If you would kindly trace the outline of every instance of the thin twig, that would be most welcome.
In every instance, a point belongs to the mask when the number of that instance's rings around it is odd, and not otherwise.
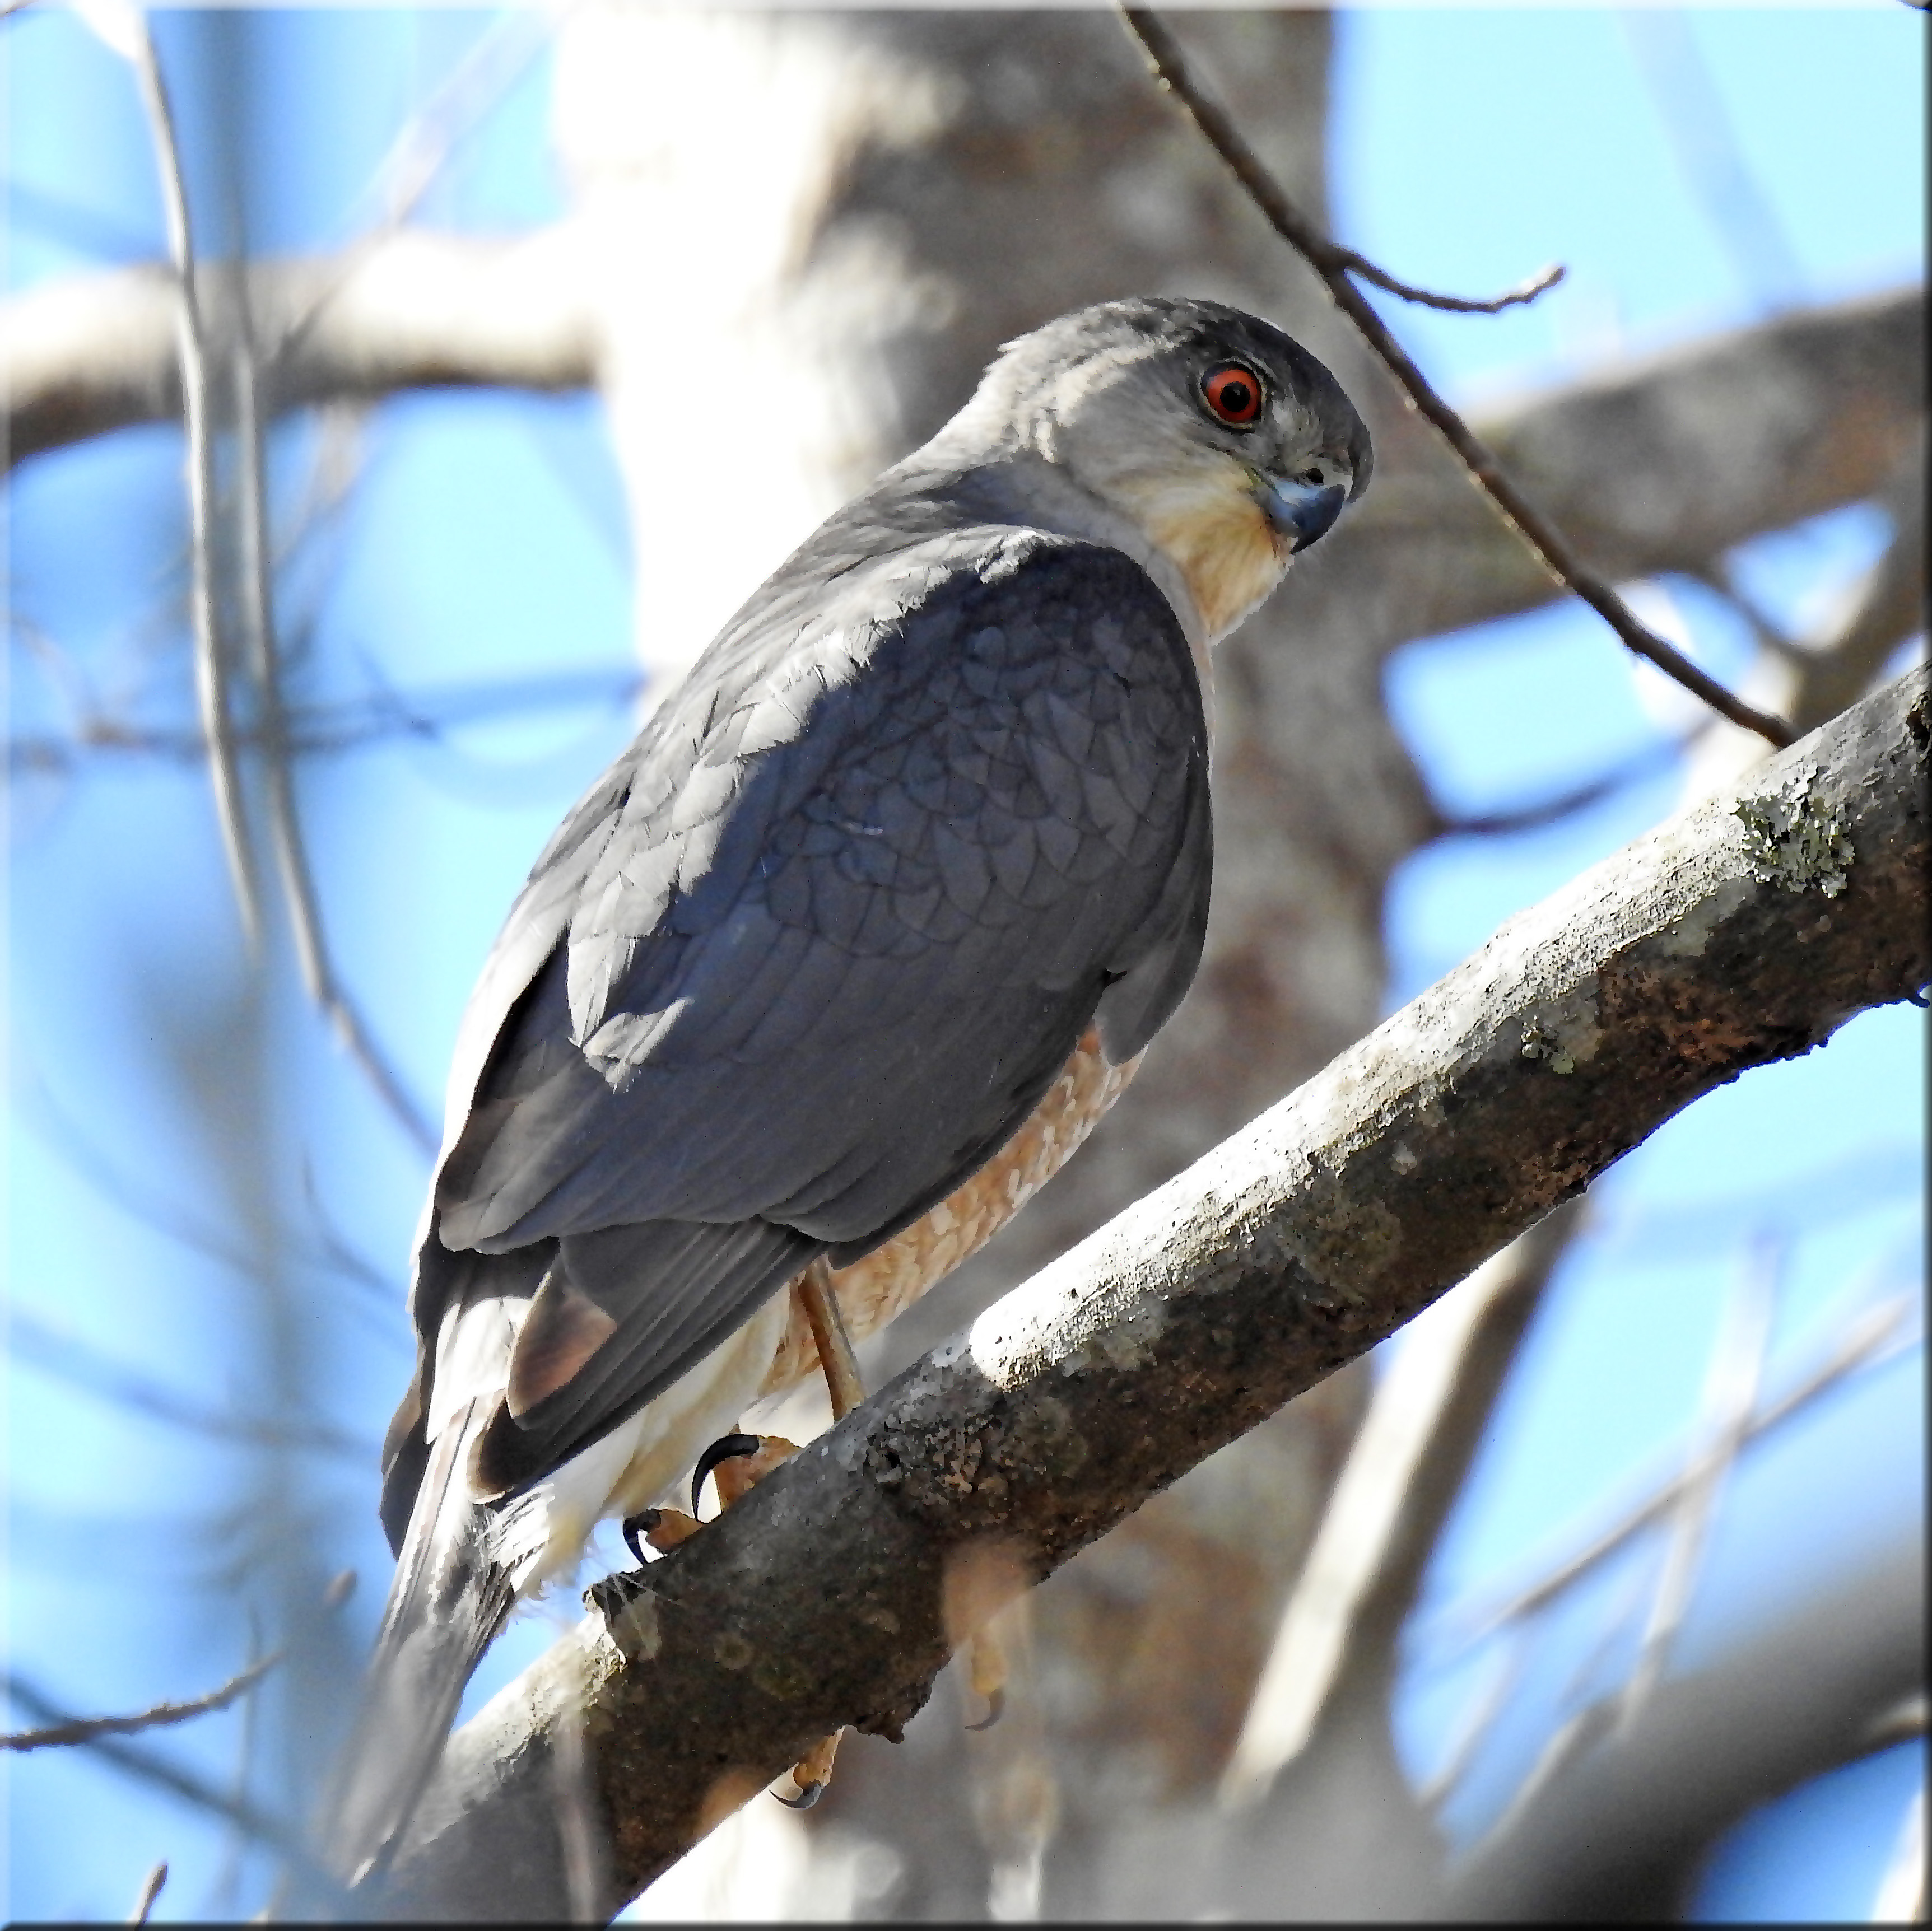
[[[482,31],[400,130],[372,176],[369,194],[380,202],[382,211],[376,233],[394,231],[414,213],[459,145],[490,114],[549,44],[574,9],[573,0],[532,13],[514,9]]]
[[[194,640],[197,697],[223,842],[246,940],[251,952],[260,944],[260,919],[244,821],[241,777],[233,737],[226,665],[214,592],[212,520],[215,487],[214,438],[210,412],[208,345],[196,284],[193,233],[173,117],[152,34],[143,20],[136,19],[134,60],[156,153],[171,262],[177,286],[177,331],[190,530],[190,607]]]
[[[315,1860],[295,1828],[247,1801],[216,1789],[194,1773],[110,1733],[84,1738],[84,1746],[127,1774],[165,1791],[196,1807],[234,1822],[257,1842],[274,1850],[301,1874],[308,1885],[326,1898],[340,1898],[340,1887]],[[32,1684],[10,1672],[4,1680],[8,1696],[52,1726],[74,1720]]]
[[[340,1457],[364,1468],[374,1465],[375,1446],[324,1423],[230,1414],[202,1405],[80,1341],[46,1327],[31,1314],[16,1307],[9,1315],[8,1348],[14,1357],[130,1411],[204,1435],[257,1446],[316,1453]]]
[[[1747,164],[1734,127],[1685,15],[1678,10],[1625,6],[1618,10],[1640,71],[1654,95],[1665,130],[1686,182],[1705,205],[1705,211],[1749,292],[1762,307],[1772,310],[1797,298],[1803,290],[1804,272],[1783,226]]]
[[[150,1186],[133,1168],[118,1166],[89,1136],[86,1129],[59,1105],[44,1078],[33,1070],[19,1047],[15,1047],[15,1117],[25,1117],[75,1173],[118,1210],[156,1233],[214,1261],[246,1282],[256,1281],[257,1261],[213,1225],[197,1221],[176,1202],[166,1186]],[[358,1279],[366,1279],[369,1270],[326,1241],[316,1252],[290,1250],[304,1264]],[[387,1332],[388,1309],[382,1312]]]
[[[1513,289],[1489,299],[1464,298],[1423,289],[1397,279],[1354,250],[1336,244],[1335,256],[1342,265],[1364,279],[1412,304],[1450,313],[1495,314],[1514,305],[1527,304],[1564,280],[1567,271],[1563,265],[1551,263]]]
[[[244,277],[237,287],[239,316],[232,360],[237,447],[238,606],[242,638],[257,688],[270,832],[305,988],[344,1047],[392,1115],[424,1154],[434,1154],[439,1136],[372,1036],[364,1019],[337,978],[326,937],[294,794],[269,575],[266,476],[256,365]]]
[[[453,727],[502,715],[585,708],[620,711],[634,701],[646,680],[640,670],[617,667],[560,673],[554,676],[457,684],[416,694],[380,690],[364,697],[310,705],[285,705],[282,721],[284,744],[292,757],[323,756],[374,746],[399,738],[438,742]],[[70,736],[40,734],[11,737],[7,746],[10,770],[16,775],[67,772],[85,754],[116,754],[199,764],[207,757],[207,742],[199,730],[152,727],[92,711],[80,717]],[[265,742],[260,727],[236,731],[233,741],[238,748],[254,748]]]
[[[218,1915],[232,1915],[248,1847],[246,1836],[232,1826],[226,1832],[222,1866],[209,1896],[218,1903]],[[238,1730],[235,1765],[230,1784],[230,1792],[238,1799],[244,1799],[250,1785],[261,1705],[253,1698],[244,1703]],[[249,1610],[250,1661],[262,1654],[259,1617],[253,1605]]]
[[[1661,1680],[1674,1642],[1687,1614],[1711,1525],[1724,1486],[1744,1445],[1757,1398],[1775,1309],[1781,1255],[1777,1246],[1760,1242],[1751,1253],[1725,1311],[1723,1324],[1711,1357],[1703,1398],[1703,1441],[1691,1456],[1672,1516],[1670,1534],[1638,1656],[1618,1701],[1618,1728],[1627,1731]]]
[[[1492,838],[1510,836],[1546,828],[1591,808],[1636,783],[1672,769],[1712,727],[1708,720],[1685,735],[1655,742],[1584,782],[1533,802],[1486,812],[1456,815],[1438,813],[1436,836]]]
[[[436,181],[455,147],[495,106],[553,37],[571,4],[558,9],[511,10],[480,35],[448,76],[403,127],[375,170],[364,197],[380,201],[382,214],[342,255],[335,275],[316,292],[306,310],[292,322],[275,346],[277,359],[298,349],[367,252],[400,229]]]
[[[1595,1639],[1571,1665],[1552,1701],[1558,1726],[1548,1738],[1510,1804],[1513,1807],[1531,1787],[1540,1785],[1594,1730],[1578,1727],[1580,1717],[1605,1700],[1598,1697],[1581,1711],[1572,1707],[1588,1690],[1602,1665],[1622,1637],[1630,1613],[1642,1594],[1641,1577],[1627,1579],[1610,1610],[1602,1617]],[[1508,1702],[1505,1694],[1486,1698],[1465,1718],[1452,1760],[1444,1764],[1424,1788],[1433,1796],[1418,1793],[1426,1808],[1440,1809],[1472,1764]],[[1528,1665],[1527,1631],[1514,1626],[1504,1633],[1509,1669],[1504,1681],[1512,1688]]]
[[[1460,1714],[1438,1765],[1416,1786],[1416,1803],[1432,1815],[1439,1810],[1463,1778],[1497,1717],[1509,1702],[1523,1675],[1527,1657],[1521,1631],[1510,1633],[1518,1639],[1509,1644],[1488,1681]]]
[[[1453,1648],[1457,1654],[1496,1630],[1539,1610],[1675,1508],[1688,1484],[1700,1478],[1702,1462],[1694,1459],[1533,1584],[1475,1612],[1450,1609],[1442,1619],[1448,1625],[1461,1624]],[[1915,1297],[1900,1295],[1852,1319],[1828,1354],[1795,1384],[1755,1411],[1742,1431],[1740,1446],[1747,1445],[1772,1432],[1854,1373],[1879,1365],[1904,1349],[1913,1338],[1908,1322],[1916,1308]]]
[[[246,1668],[214,1690],[201,1697],[181,1702],[163,1702],[131,1714],[82,1719],[64,1717],[40,1729],[0,1735],[0,1748],[16,1752],[88,1743],[104,1737],[128,1735],[172,1725],[223,1709],[246,1693],[283,1659],[279,1649]],[[20,1695],[22,1687],[10,1675],[8,1680],[10,1694]],[[45,1702],[31,1690],[20,1699],[31,1705]]]
[[[1610,583],[1584,565],[1558,530],[1519,490],[1457,413],[1438,395],[1348,277],[1360,259],[1329,240],[1301,215],[1244,140],[1227,113],[1199,87],[1176,40],[1159,16],[1148,8],[1121,7],[1129,29],[1144,49],[1157,81],[1175,95],[1276,232],[1304,256],[1394,377],[1414,408],[1435,427],[1506,522],[1516,529],[1552,579],[1594,609],[1625,644],[1727,718],[1781,748],[1793,741],[1786,724],[1746,704],[1640,622]]]
[[[169,1866],[165,1861],[156,1863],[146,1876],[133,1910],[126,1921],[136,1925],[147,1923],[154,1906],[169,1876]]]

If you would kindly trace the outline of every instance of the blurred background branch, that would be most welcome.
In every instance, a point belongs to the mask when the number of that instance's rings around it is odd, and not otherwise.
[[[194,1699],[157,1704],[143,1711],[125,1715],[67,1720],[35,1730],[10,1733],[0,1738],[0,1747],[14,1752],[90,1742],[99,1738],[132,1735],[154,1728],[166,1727],[224,1708],[248,1692],[282,1659],[273,1654],[242,1670],[215,1690]],[[26,1693],[44,1708],[44,1700],[30,1690]],[[10,1680],[9,1694],[16,1688]]]

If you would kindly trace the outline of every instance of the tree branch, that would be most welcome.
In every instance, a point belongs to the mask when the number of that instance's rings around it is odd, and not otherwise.
[[[251,950],[259,940],[260,917],[245,822],[239,766],[233,741],[233,706],[225,644],[218,619],[214,585],[213,520],[216,479],[210,383],[211,346],[202,311],[192,228],[172,107],[153,40],[145,20],[128,9],[132,57],[156,154],[170,249],[176,373],[186,436],[186,477],[190,526],[191,613],[196,694],[219,826],[244,937]]]
[[[1158,15],[1149,9],[1122,5],[1123,18],[1144,49],[1156,79],[1175,95],[1276,232],[1306,259],[1397,382],[1413,407],[1436,428],[1506,523],[1513,528],[1553,580],[1596,610],[1628,649],[1651,662],[1722,715],[1778,745],[1789,744],[1792,733],[1785,724],[1744,703],[1638,620],[1608,581],[1587,567],[1562,533],[1516,485],[1455,410],[1438,394],[1348,277],[1362,271],[1363,258],[1333,242],[1303,217],[1221,107],[1202,91],[1180,46]],[[1386,288],[1390,281],[1378,270],[1374,277]]]
[[[140,1925],[148,1922],[152,1910],[166,1883],[169,1873],[169,1865],[164,1861],[152,1866],[145,1877],[134,1908],[127,1921]]]
[[[301,1877],[310,1897],[329,1904],[340,1904],[341,1894],[332,1877],[315,1861],[293,1828],[242,1796],[220,1792],[196,1773],[110,1733],[80,1739],[84,1747],[124,1774],[167,1792],[190,1806],[228,1821],[255,1842],[274,1852]],[[6,1684],[8,1696],[51,1726],[74,1720],[22,1678],[10,1674]]]
[[[1909,462],[1924,403],[1923,291],[1910,289],[1799,312],[1484,412],[1478,433],[1606,574],[1620,579],[1698,570],[1738,541],[1879,493]],[[411,386],[508,385],[566,390],[596,380],[602,354],[579,237],[568,226],[504,241],[404,231],[335,257],[254,264],[248,271],[247,298],[260,343],[264,413],[326,400],[373,400]],[[1444,462],[1442,474],[1388,475],[1324,547],[1325,559],[1289,584],[1298,622],[1336,628],[1328,596],[1354,597],[1363,580],[1380,586],[1373,613],[1378,649],[1548,604],[1559,592],[1546,574]],[[8,395],[10,460],[129,424],[178,415],[171,280],[155,266],[53,283],[0,305],[0,391]],[[219,334],[233,327],[234,277],[203,270],[200,285],[208,325]]]
[[[1439,1618],[1454,1632],[1450,1639],[1458,1654],[1496,1630],[1537,1613],[1651,1526],[1670,1517],[1692,1485],[1702,1480],[1711,1447],[1692,1444],[1684,1462],[1664,1481],[1525,1587],[1478,1608],[1454,1604]],[[1832,1347],[1792,1384],[1757,1408],[1742,1427],[1740,1450],[1776,1430],[1856,1374],[1887,1362],[1912,1342],[1915,1332],[1918,1297],[1900,1295],[1850,1317]]]
[[[343,1047],[388,1111],[426,1158],[435,1154],[440,1134],[408,1089],[336,973],[296,796],[270,557],[265,436],[253,319],[247,310],[244,290],[230,365],[235,391],[236,568],[236,603],[238,622],[255,686],[260,720],[263,772],[269,831],[304,988]]]
[[[402,229],[352,247],[341,256],[250,263],[245,270],[245,298],[259,346],[264,415],[323,400],[370,400],[411,387],[504,385],[549,391],[584,388],[596,380],[598,354],[589,274],[578,231],[568,223],[505,240]],[[0,306],[0,387],[8,393],[9,463],[117,427],[178,417],[182,399],[172,335],[177,284],[168,269],[157,265],[52,282]],[[239,272],[228,264],[202,265],[195,281],[205,328],[220,342],[236,328]]]
[[[1767,1633],[1670,1684],[1612,1743],[1583,1744],[1472,1856],[1452,1883],[1443,1915],[1473,1921],[1626,1923],[1675,1920],[1688,1909],[1689,1893],[1712,1843],[1754,1809],[1808,1779],[1868,1754],[1873,1719],[1923,1680],[1923,1552],[1908,1549],[1838,1585]],[[1598,1705],[1579,1722],[1606,1738],[1614,1718]]]
[[[1503,294],[1486,299],[1460,298],[1426,290],[1401,280],[1352,249],[1339,246],[1335,250],[1337,261],[1349,271],[1406,301],[1445,312],[1476,314],[1494,314],[1514,306],[1529,304],[1564,280],[1567,271],[1560,264],[1550,264]]]
[[[283,1660],[279,1650],[247,1667],[214,1690],[194,1699],[158,1703],[139,1712],[123,1715],[62,1720],[40,1729],[0,1735],[0,1748],[16,1753],[92,1742],[106,1737],[133,1735],[156,1728],[169,1726],[224,1708],[248,1691]],[[20,1686],[10,1678],[10,1690],[18,1694]]]
[[[1808,1051],[1857,1010],[1900,997],[1932,974],[1924,889],[1932,697],[1920,670],[1573,882],[1248,1128],[988,1311],[966,1334],[927,1357],[644,1577],[621,1615],[590,1616],[454,1738],[381,1907],[404,1914],[542,1917],[567,1897],[554,1799],[560,1724],[580,1724],[608,1831],[611,1909],[831,1729],[847,1724],[895,1735],[964,1635],[1180,1474],[1398,1327],[1692,1100],[1748,1068]]]

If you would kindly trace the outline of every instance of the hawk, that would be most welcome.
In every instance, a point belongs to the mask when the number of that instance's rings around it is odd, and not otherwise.
[[[330,1828],[332,1856],[352,1879],[387,1854],[433,1768],[469,1674],[517,1600],[572,1568],[595,1524],[659,1503],[752,1402],[811,1372],[817,1351],[788,1285],[816,1279],[854,1336],[872,1332],[982,1243],[1079,1145],[1186,993],[1199,961],[1210,886],[1211,646],[1262,601],[1369,481],[1370,438],[1340,385],[1306,350],[1268,322],[1204,300],[1132,298],[1069,314],[1007,345],[956,418],[829,520],[744,604],[562,823],[515,903],[466,1012],[448,1087],[446,1138],[421,1227],[411,1298],[418,1366],[386,1441],[382,1516],[398,1562]]]

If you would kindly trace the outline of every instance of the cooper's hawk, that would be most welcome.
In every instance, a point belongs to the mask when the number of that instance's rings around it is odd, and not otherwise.
[[[446,1144],[422,1228],[412,1297],[419,1366],[386,1444],[382,1519],[399,1559],[332,1836],[340,1869],[358,1875],[394,1840],[432,1767],[469,1673],[515,1602],[573,1564],[595,1523],[659,1501],[753,1399],[811,1369],[786,1285],[823,1261],[850,1332],[871,1331],[981,1244],[1080,1143],[1186,991],[1200,956],[1211,874],[1210,646],[1253,607],[1368,481],[1369,436],[1329,372],[1272,325],[1205,301],[1137,298],[1077,312],[1010,344],[952,421],[829,521],[746,604],[564,823],[536,863],[469,1004],[449,1085]]]

